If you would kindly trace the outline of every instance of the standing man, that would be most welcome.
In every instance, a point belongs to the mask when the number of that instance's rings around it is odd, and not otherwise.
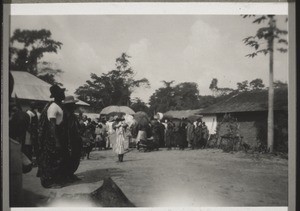
[[[201,144],[202,138],[202,119],[199,118],[196,122],[196,126],[194,130],[194,138],[193,145],[192,149],[197,148],[195,149],[199,149],[199,148]]]
[[[202,124],[202,148],[205,148],[207,145],[209,133],[209,131],[204,121]]]
[[[62,156],[63,153],[62,150],[65,145],[63,141],[64,140],[63,129],[63,117],[64,115],[62,107],[62,101],[65,99],[64,88],[60,88],[57,84],[50,87],[50,97],[55,99],[49,103],[48,103],[41,114],[40,122],[39,127],[39,151],[38,171],[37,176],[40,177],[41,185],[45,188],[57,188],[61,187],[62,183],[62,174],[61,170]]]
[[[65,138],[66,146],[65,144],[66,149],[62,150],[67,153],[67,155],[63,161],[63,169],[65,172],[66,179],[70,182],[74,182],[80,179],[75,175],[74,174],[78,168],[79,167],[82,150],[82,141],[80,133],[80,124],[74,112],[75,112],[76,107],[76,103],[79,100],[75,100],[73,96],[66,96],[65,100],[63,101],[64,107],[64,119],[63,117],[65,132]]]
[[[193,146],[194,132],[194,126],[190,120],[189,119],[186,127],[187,135],[187,137],[188,147],[192,149],[193,149],[194,145]]]

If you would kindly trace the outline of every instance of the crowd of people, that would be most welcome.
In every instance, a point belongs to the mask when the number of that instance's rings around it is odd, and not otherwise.
[[[158,116],[154,116],[154,118],[150,123],[148,127],[141,127],[133,125],[132,129],[134,138],[136,137],[136,142],[139,143],[153,143],[152,149],[157,149],[165,146],[168,150],[177,149],[184,150],[185,148],[196,149],[205,148],[208,140],[209,134],[208,128],[201,118],[197,119],[197,121],[193,122],[186,118],[182,118],[179,122],[178,120],[174,121],[171,119],[165,119],[165,121],[160,121]],[[134,136],[135,132],[133,131],[138,131],[136,136]]]
[[[208,130],[204,122],[199,119],[194,123],[189,120],[184,118],[176,122],[170,119],[163,121],[156,116],[146,124],[141,124],[134,120],[132,124],[128,124],[122,116],[113,116],[92,120],[81,113],[75,114],[77,100],[72,96],[65,96],[65,90],[57,85],[50,86],[50,98],[54,98],[42,108],[35,103],[31,103],[30,107],[27,111],[23,111],[14,100],[10,99],[10,107],[9,135],[11,142],[20,143],[22,155],[31,163],[31,167],[25,166],[23,160],[23,174],[31,170],[32,165],[36,165],[38,169],[37,174],[44,188],[50,188],[61,187],[65,184],[80,180],[74,173],[78,169],[81,159],[85,158],[90,159],[90,154],[92,150],[105,150],[112,149],[118,156],[118,162],[123,162],[124,155],[130,147],[145,148],[149,151],[165,147],[169,150],[176,148],[183,150],[188,147],[192,149],[197,149],[205,147],[208,137]],[[14,83],[11,75],[10,85]],[[12,94],[13,85],[10,89]]]

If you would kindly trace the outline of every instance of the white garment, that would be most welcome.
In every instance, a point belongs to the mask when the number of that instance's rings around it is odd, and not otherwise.
[[[63,111],[56,103],[52,103],[49,107],[47,111],[47,116],[49,121],[51,118],[55,118],[56,120],[56,125],[60,125],[62,123],[63,119]]]
[[[125,142],[124,131],[123,127],[119,127],[117,128],[116,129],[116,142],[114,146],[114,150],[116,154],[124,154],[125,150]]]
[[[108,134],[111,134],[115,132],[113,129],[113,122],[107,122],[106,124],[106,128],[108,132]]]
[[[30,119],[30,124],[32,119],[32,118],[36,116],[35,115],[31,110],[27,110],[26,114],[27,113],[29,115]]]

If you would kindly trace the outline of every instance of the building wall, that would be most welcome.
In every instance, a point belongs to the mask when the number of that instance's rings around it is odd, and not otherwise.
[[[242,112],[240,113],[231,113],[231,117],[234,117],[236,120],[239,133],[243,138],[243,141],[252,147],[256,146],[258,142],[259,138],[260,138],[266,134],[262,134],[261,127],[264,127],[267,123],[267,112]],[[219,134],[220,136],[224,135],[228,133],[228,124],[226,123],[221,124],[222,119],[223,121],[224,114],[219,114],[218,116],[219,128]]]
[[[260,143],[267,145],[267,111],[262,112],[251,112],[231,113],[232,117],[236,118],[239,130],[240,135],[243,136],[243,141],[248,144],[252,148],[256,146]],[[282,152],[287,152],[287,146],[288,136],[287,132],[288,128],[287,119],[288,115],[287,111],[274,111],[274,148]],[[219,126],[219,136],[225,135],[228,130],[227,124],[220,124],[225,114],[218,114],[217,119]]]
[[[209,131],[209,134],[216,134],[217,122],[217,116],[215,115],[203,115],[202,119],[203,123],[204,121]]]

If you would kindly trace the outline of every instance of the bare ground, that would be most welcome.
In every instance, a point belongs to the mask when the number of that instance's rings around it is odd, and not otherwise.
[[[37,168],[35,168],[28,174],[23,175],[24,196],[28,206],[45,206],[46,199],[58,197],[63,194],[89,193],[95,190],[101,186],[104,178],[111,177],[122,190],[129,199],[137,206],[147,207],[152,206],[186,206],[198,206],[202,207],[207,206],[287,206],[288,202],[288,160],[275,156],[246,154],[244,153],[225,153],[216,149],[192,150],[183,150],[185,151],[174,150],[168,151],[164,149],[158,151],[143,153],[135,149],[125,155],[123,164],[116,162],[117,157],[111,150],[103,151],[92,151],[90,160],[82,160],[76,175],[82,180],[60,189],[44,189],[40,184],[39,178],[35,177]],[[83,206],[89,206],[89,203],[79,202]],[[74,207],[79,205],[72,204]]]

